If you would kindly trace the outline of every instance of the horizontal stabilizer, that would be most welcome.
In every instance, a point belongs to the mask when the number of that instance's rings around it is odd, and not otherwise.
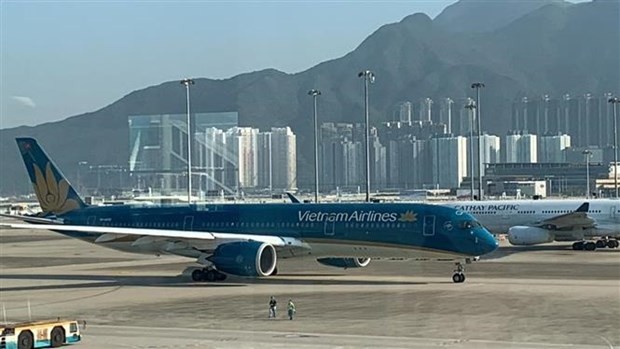
[[[25,222],[39,224],[61,224],[63,223],[59,221],[54,219],[31,216],[16,215],[0,213],[0,217],[2,217],[14,219],[19,220]]]

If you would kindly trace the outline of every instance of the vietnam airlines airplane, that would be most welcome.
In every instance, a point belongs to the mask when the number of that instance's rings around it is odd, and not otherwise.
[[[581,199],[570,199],[566,200],[521,200],[475,201],[447,203],[443,205],[473,214],[481,224],[494,234],[508,233],[509,242],[514,245],[532,245],[556,241],[578,241],[573,244],[573,249],[593,251],[597,248],[616,248],[620,245],[616,238],[620,238],[620,201],[612,199],[585,200]],[[595,242],[585,240],[598,238]]]
[[[280,204],[203,204],[156,206],[87,206],[33,138],[17,138],[17,143],[43,212],[40,216],[10,216],[32,224],[1,224],[12,228],[46,229],[103,246],[125,251],[158,254],[165,253],[193,258],[205,267],[192,272],[194,281],[213,281],[225,279],[226,274],[250,277],[262,277],[277,274],[277,260],[296,257],[311,257],[326,265],[345,268],[367,266],[373,257],[390,257],[465,260],[492,252],[498,245],[493,236],[469,214],[463,211],[435,205],[415,204],[348,203]],[[464,282],[461,263],[457,262],[458,268],[453,277],[453,282]]]

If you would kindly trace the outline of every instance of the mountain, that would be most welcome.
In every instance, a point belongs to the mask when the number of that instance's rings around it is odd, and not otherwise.
[[[272,69],[243,74],[225,80],[197,79],[192,89],[192,110],[198,112],[239,111],[240,125],[266,128],[288,125],[298,134],[299,185],[303,187],[311,181],[312,137],[312,99],[306,92],[313,87],[322,91],[319,103],[319,121],[361,122],[363,117],[363,88],[357,72],[371,68],[378,78],[370,89],[370,119],[375,123],[391,119],[391,112],[397,102],[405,100],[415,101],[425,97],[438,98],[449,96],[455,99],[474,95],[469,85],[474,81],[484,81],[487,87],[482,91],[482,120],[486,131],[503,134],[510,124],[511,102],[517,97],[541,93],[552,95],[613,92],[620,93],[620,2],[598,1],[569,5],[552,1],[489,32],[452,32],[423,14],[409,15],[398,23],[384,25],[363,41],[355,50],[340,58],[321,63],[303,72],[288,74]],[[78,161],[87,161],[91,164],[126,164],[129,156],[128,115],[175,113],[185,113],[185,91],[176,80],[136,91],[97,111],[34,127],[19,127],[0,131],[0,195],[31,191],[13,139],[17,136],[36,136],[64,170],[69,179],[76,179]],[[520,7],[521,2],[509,2],[504,5]],[[477,10],[484,16],[485,6]]]
[[[562,0],[533,0],[523,1],[519,0],[503,1],[461,0],[447,7],[434,19],[434,23],[444,29],[451,32],[469,32],[476,33],[493,31],[502,27],[513,21],[546,5],[562,5],[569,6],[570,4]]]

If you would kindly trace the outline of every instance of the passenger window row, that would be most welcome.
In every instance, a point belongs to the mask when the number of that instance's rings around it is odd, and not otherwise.
[[[317,223],[321,227],[325,222],[316,223],[304,222],[244,222],[240,223],[230,222],[202,222],[201,228],[212,228],[233,227],[236,225],[245,228],[314,228]],[[99,226],[121,227],[144,228],[182,228],[184,224],[176,222],[116,222],[109,220],[101,221]],[[345,222],[344,227],[347,228],[405,228],[413,225],[411,223],[384,223],[361,223],[357,222],[353,223]]]

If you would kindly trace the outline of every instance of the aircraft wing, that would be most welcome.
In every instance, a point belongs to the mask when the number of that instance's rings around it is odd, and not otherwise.
[[[32,216],[16,215],[0,213],[0,217],[2,217],[14,219],[19,220],[25,222],[39,224],[53,224],[57,222],[54,219]]]
[[[207,232],[176,230],[152,229],[117,227],[67,225],[55,223],[39,224],[26,224],[0,223],[0,227],[6,227],[20,229],[33,229],[59,231],[82,232],[89,233],[102,234],[94,241],[97,243],[108,242],[128,236],[137,236],[138,238],[134,243],[145,243],[155,241],[168,240],[172,242],[185,241],[196,248],[202,250],[211,250],[213,247],[226,242],[235,241],[256,241],[268,243],[280,250],[298,248],[309,249],[309,245],[297,238],[265,235],[243,234],[231,233]]]
[[[580,228],[594,227],[596,222],[588,216],[589,207],[589,203],[585,202],[574,211],[572,212],[560,215],[538,222],[535,226],[553,230],[571,230],[576,228]]]

